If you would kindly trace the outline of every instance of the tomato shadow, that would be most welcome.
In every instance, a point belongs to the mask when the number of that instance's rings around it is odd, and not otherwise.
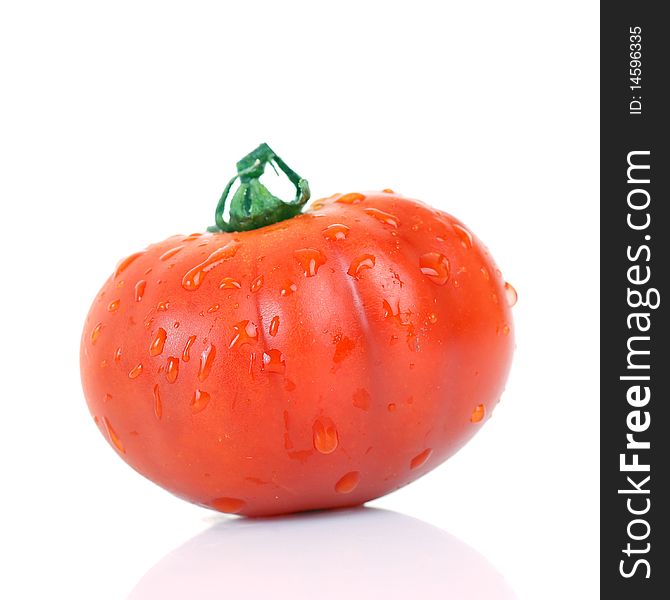
[[[504,579],[484,557],[457,538],[432,525],[402,514],[374,508],[360,507],[261,519],[229,519],[215,524],[164,557],[143,576],[131,593],[127,600],[205,600],[226,598],[243,599],[394,599],[512,600],[516,597]]]

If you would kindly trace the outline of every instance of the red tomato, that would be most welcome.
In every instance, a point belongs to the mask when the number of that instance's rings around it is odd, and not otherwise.
[[[451,216],[389,191],[338,195],[315,203],[305,213],[256,230],[174,236],[126,258],[103,286],[88,315],[81,346],[82,382],[90,410],[103,434],[127,464],[179,497],[223,512],[262,515],[359,504],[395,490],[428,472],[458,450],[485,423],[502,393],[513,351],[511,306],[517,295],[502,278],[486,248],[464,225]]]

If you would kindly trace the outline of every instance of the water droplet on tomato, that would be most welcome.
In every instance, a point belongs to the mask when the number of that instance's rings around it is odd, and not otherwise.
[[[119,363],[121,359],[122,351],[121,347],[118,347],[115,352],[114,355],[114,359],[115,363]]]
[[[394,194],[394,192],[393,190],[389,188],[386,188],[382,190],[383,193]]]
[[[198,376],[199,381],[203,381],[207,378],[209,374],[214,360],[216,355],[216,347],[211,344],[201,353],[200,362]]]
[[[373,255],[369,254],[363,254],[352,261],[347,272],[348,274],[356,279],[360,279],[361,273],[364,269],[368,269],[372,268],[375,264],[376,259]]]
[[[504,286],[505,296],[507,303],[509,307],[513,307],[517,303],[518,297],[517,293],[514,287],[510,284],[506,282]]]
[[[396,409],[396,404],[394,403],[389,403],[387,407],[387,410],[390,412],[394,412]]]
[[[219,265],[224,261],[235,256],[241,244],[233,239],[224,246],[214,251],[202,262],[194,267],[185,274],[182,280],[182,285],[186,290],[191,291],[197,290],[202,283],[207,273]]]
[[[232,349],[241,346],[246,343],[251,343],[258,340],[258,331],[256,325],[248,320],[244,320],[233,326],[233,328],[235,333],[229,344],[229,348]]]
[[[103,327],[102,323],[98,323],[93,329],[91,333],[91,343],[94,344],[96,343],[99,337]]]
[[[294,257],[296,258],[303,268],[305,277],[312,277],[316,275],[320,266],[326,263],[326,257],[319,250],[312,248],[305,248],[294,251]]]
[[[466,229],[462,226],[456,223],[452,223],[452,226],[462,245],[464,248],[468,249],[472,248],[473,242],[472,234]]]
[[[245,503],[244,501],[236,498],[225,497],[221,497],[215,499],[211,501],[210,505],[215,509],[221,512],[234,514],[237,513],[244,507]]]
[[[276,336],[277,333],[279,328],[280,322],[280,317],[278,316],[274,316],[271,321],[269,329],[269,332],[271,336]]]
[[[196,335],[191,335],[188,339],[183,350],[182,356],[182,360],[185,362],[189,362],[190,358],[190,350],[192,346],[196,339]]]
[[[335,485],[335,491],[339,493],[346,494],[351,493],[358,485],[360,481],[360,473],[357,471],[352,471],[347,473],[342,477],[338,481]]]
[[[252,282],[250,286],[250,290],[253,294],[254,293],[261,289],[262,285],[263,287],[264,279],[263,274],[258,276]]]
[[[157,356],[161,354],[163,350],[167,335],[166,330],[162,328],[159,328],[155,337],[150,346],[149,351],[150,356]]]
[[[110,312],[114,312],[118,310],[120,304],[120,300],[119,299],[112,301],[108,306],[108,311]]]
[[[240,289],[241,287],[240,282],[230,277],[224,277],[219,285],[220,289]]]
[[[208,392],[196,389],[192,397],[190,406],[193,414],[197,413],[203,410],[208,404],[211,398],[210,394]]]
[[[251,352],[249,358],[248,373],[251,378],[254,379],[253,370],[256,358],[256,354],[255,352]]]
[[[313,445],[316,450],[323,454],[330,454],[338,447],[338,433],[335,425],[331,419],[327,417],[318,417],[313,424]]]
[[[292,294],[297,290],[297,286],[293,281],[287,280],[283,285],[280,291],[280,295],[284,297]]]
[[[115,447],[120,453],[125,454],[125,449],[118,436],[107,417],[104,417],[104,421],[107,432],[110,440]]]
[[[179,371],[179,359],[175,357],[169,357],[167,361],[166,368],[166,378],[169,383],[173,383],[177,380]]]
[[[263,353],[263,370],[271,373],[284,374],[286,366],[284,357],[280,351],[276,349],[270,349]]]
[[[470,419],[471,422],[476,423],[480,422],[484,419],[486,411],[484,404],[480,404],[475,407],[472,413]]]
[[[181,245],[168,250],[162,254],[159,258],[162,261],[166,261],[168,260],[182,250],[185,246]]]
[[[146,287],[146,280],[139,280],[136,284],[134,290],[134,297],[136,302],[140,302],[144,295]]]
[[[131,380],[136,378],[141,374],[143,369],[143,365],[140,363],[131,369],[129,373],[128,372],[128,376]]]
[[[156,418],[160,420],[162,416],[162,405],[159,387],[157,383],[153,388],[154,406],[154,410]]]
[[[117,266],[114,275],[115,279],[119,275],[133,263],[136,259],[145,254],[145,251],[140,251],[129,256],[121,261]]]
[[[167,301],[162,301],[157,304],[156,309],[156,310],[160,312],[164,312],[168,310],[170,306],[169,302]]]
[[[485,280],[488,281],[490,280],[490,276],[489,272],[485,267],[481,267],[480,270],[481,273]]]
[[[395,229],[398,228],[400,223],[397,217],[389,213],[383,211],[376,208],[367,208],[363,210],[367,214],[373,217],[384,224],[388,225]]]
[[[350,230],[346,225],[340,224],[331,224],[323,230],[323,236],[327,239],[333,241],[342,240],[347,238]]]
[[[435,324],[438,320],[438,318],[436,314],[434,313],[430,313],[428,316],[428,320],[431,324]]]
[[[333,341],[336,346],[332,362],[339,363],[349,356],[356,346],[356,342],[348,337],[339,334],[334,337]]]
[[[214,304],[208,308],[207,311],[210,315],[211,314],[218,311],[220,307],[220,305],[218,304]]]
[[[335,201],[335,202],[346,204],[357,204],[361,202],[365,199],[365,195],[358,193],[349,193],[343,195]]]
[[[419,260],[421,272],[437,285],[443,285],[447,282],[450,273],[449,268],[449,260],[443,255],[436,252],[430,252],[422,255]]]
[[[432,449],[428,448],[424,450],[410,461],[410,468],[413,470],[418,468],[425,464],[427,460],[428,460],[432,453]]]
[[[354,392],[352,400],[355,407],[367,411],[370,407],[371,397],[369,393],[366,389],[360,388]]]

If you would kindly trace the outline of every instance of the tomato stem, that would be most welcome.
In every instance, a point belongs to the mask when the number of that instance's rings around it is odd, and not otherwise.
[[[267,144],[263,143],[237,163],[237,175],[231,179],[224,189],[215,211],[215,226],[209,227],[209,231],[218,232],[244,231],[260,228],[298,215],[310,196],[308,182],[288,167]],[[276,171],[275,165],[287,176],[296,189],[296,195],[293,200],[286,202],[272,195],[259,180],[268,164]],[[228,220],[225,220],[225,212],[231,188],[238,178],[240,185],[230,200]]]

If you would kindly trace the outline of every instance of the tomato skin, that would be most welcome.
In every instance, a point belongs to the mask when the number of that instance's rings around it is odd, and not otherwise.
[[[82,383],[89,407],[104,436],[126,462],[151,480],[184,499],[222,511],[254,516],[359,504],[393,491],[426,473],[458,450],[483,424],[500,398],[509,371],[514,345],[509,297],[511,293],[484,246],[456,219],[416,201],[388,192],[339,195],[317,202],[301,216],[248,232],[174,236],[121,263],[95,300],[87,318],[81,345]]]

